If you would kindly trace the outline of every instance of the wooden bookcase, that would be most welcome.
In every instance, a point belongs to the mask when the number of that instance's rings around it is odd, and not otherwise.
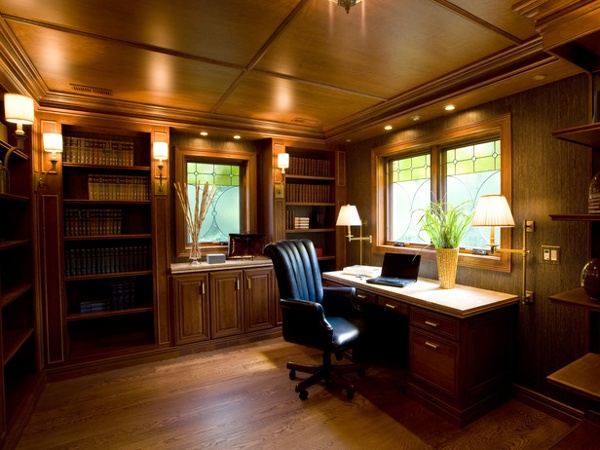
[[[600,302],[590,298],[582,287],[549,296],[550,301],[556,304],[583,309],[588,312],[589,329],[589,352],[582,357],[555,372],[547,377],[548,381],[553,384],[583,396],[596,402],[600,402],[600,390],[597,383],[598,371],[600,367],[600,334],[598,318],[600,311]],[[600,122],[588,125],[557,131],[552,134],[556,138],[579,144],[588,148],[592,147],[592,164],[594,172],[599,169],[600,159],[597,154],[600,147]],[[600,214],[575,213],[573,214],[560,214],[550,215],[552,220],[561,221],[581,221],[588,222],[590,226],[590,252],[592,256],[600,256],[600,242],[597,238],[600,224]]]
[[[307,238],[313,241],[317,250],[322,271],[336,270],[336,177],[336,160],[334,151],[287,147],[286,151],[290,156],[290,164],[285,176],[285,239],[296,239]]]
[[[40,384],[41,376],[38,320],[35,289],[34,249],[31,153],[31,141],[27,139],[23,149],[15,150],[12,143],[0,141],[0,161],[7,166],[0,191],[0,208],[1,212],[0,231],[0,333],[2,372],[0,376],[0,447],[3,447],[10,434],[17,434],[14,429],[24,425],[27,419],[26,412],[34,400],[36,389]]]
[[[64,148],[62,170],[64,249],[63,253],[65,294],[63,309],[66,319],[66,332],[68,343],[68,360],[83,360],[133,351],[155,343],[155,330],[153,282],[150,135],[146,133],[115,133],[74,126],[63,125]]]

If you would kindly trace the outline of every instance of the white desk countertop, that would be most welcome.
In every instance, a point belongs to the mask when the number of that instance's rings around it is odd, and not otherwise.
[[[341,271],[323,273],[323,279],[346,285],[353,286],[362,290],[381,295],[416,306],[422,307],[460,318],[467,317],[519,302],[517,295],[456,284],[454,289],[441,289],[438,281],[424,278],[419,278],[417,282],[404,288],[392,287],[367,283],[365,276],[361,279],[354,275],[345,274]]]
[[[170,265],[171,274],[177,274],[201,272],[220,270],[237,269],[261,267],[272,267],[272,263],[271,259],[264,257],[257,257],[253,258],[236,258],[228,259],[223,263],[218,263],[210,264],[203,260],[199,265],[192,266],[190,262],[182,263],[174,263]]]

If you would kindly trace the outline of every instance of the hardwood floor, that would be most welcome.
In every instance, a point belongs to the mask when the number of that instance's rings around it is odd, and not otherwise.
[[[294,381],[289,380],[285,365],[288,360],[300,362],[320,361],[318,352],[276,339],[213,352],[193,354],[184,357],[60,381],[48,384],[18,446],[19,450],[44,449],[280,449],[548,449],[561,440],[573,427],[513,399],[465,428],[459,429],[443,420],[406,396],[394,370],[372,367],[364,379],[356,378],[357,394],[351,402],[340,391],[320,385],[309,388],[309,398],[302,403],[294,391]]]

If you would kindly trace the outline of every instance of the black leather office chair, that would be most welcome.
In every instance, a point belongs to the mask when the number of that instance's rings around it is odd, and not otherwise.
[[[364,323],[359,309],[355,302],[356,293],[353,287],[322,287],[320,268],[312,241],[305,239],[283,241],[269,244],[265,247],[264,254],[272,259],[280,293],[280,302],[282,309],[282,333],[285,341],[323,350],[322,365],[303,365],[291,362],[287,363],[290,379],[296,379],[296,370],[313,375],[297,384],[295,390],[299,395],[300,399],[305,400],[308,396],[307,388],[321,381],[334,382],[344,388],[349,399],[353,398],[355,391],[354,385],[342,377],[341,373],[356,372],[363,377],[366,367],[362,364],[332,364],[331,354],[335,355],[337,360],[342,360],[344,351],[352,347],[355,352],[364,332]]]

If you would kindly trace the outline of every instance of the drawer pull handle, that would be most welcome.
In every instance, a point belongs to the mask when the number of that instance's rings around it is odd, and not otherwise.
[[[436,328],[440,325],[437,323],[426,320],[425,319],[425,324],[431,327]]]
[[[428,341],[425,341],[425,345],[433,349],[438,349],[439,346],[436,344],[432,343]]]
[[[385,306],[392,309],[396,309],[396,306],[388,303],[386,303]]]
[[[362,294],[357,294],[357,297],[362,300],[368,299],[367,298],[367,296]]]
[[[203,281],[201,284],[201,294],[204,295],[205,295],[206,291],[205,290],[205,284]]]

